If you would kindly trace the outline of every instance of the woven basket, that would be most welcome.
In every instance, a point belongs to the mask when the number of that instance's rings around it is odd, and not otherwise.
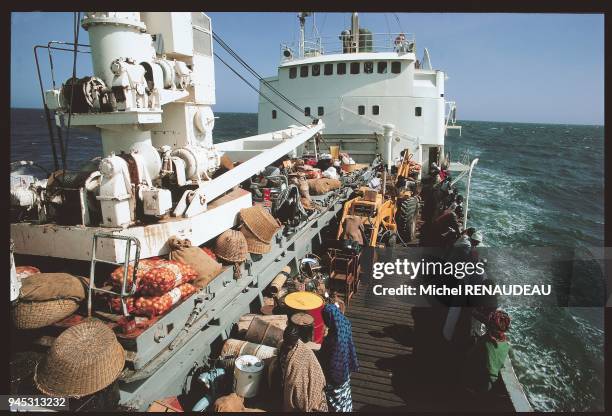
[[[239,231],[229,229],[221,234],[217,239],[215,245],[215,253],[217,257],[229,263],[239,263],[246,260],[248,252],[248,245],[245,236]]]
[[[243,209],[240,210],[240,215],[244,223],[255,236],[264,243],[269,243],[278,230],[281,226],[278,220],[271,215],[267,209],[261,206],[256,205],[249,208]]]
[[[98,392],[113,383],[122,371],[125,363],[125,351],[118,341],[113,331],[105,324],[98,320],[90,319],[72,327],[63,332],[55,341],[51,347],[45,360],[38,364],[34,376],[34,381],[38,389],[46,395],[53,396],[73,397],[77,398]]]
[[[59,300],[39,301],[18,301],[13,310],[12,317],[16,328],[21,329],[36,329],[51,325],[64,319],[73,314],[79,308],[79,303],[72,299],[57,299]]]
[[[245,225],[240,227],[240,232],[245,236],[247,243],[249,253],[260,254],[265,254],[271,251],[271,245],[263,242],[256,237]]]

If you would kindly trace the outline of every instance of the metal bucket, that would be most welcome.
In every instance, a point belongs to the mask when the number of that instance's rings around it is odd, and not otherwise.
[[[325,327],[322,316],[322,311],[325,305],[324,299],[320,296],[314,293],[305,291],[297,291],[289,294],[285,296],[284,301],[287,312],[290,317],[296,313],[303,312],[311,315],[314,319],[314,327],[313,342],[321,344],[324,336]]]
[[[313,340],[314,328],[314,318],[310,315],[303,312],[299,312],[292,315],[291,319],[291,323],[295,325],[298,329],[299,337],[304,343],[310,342]]]
[[[251,398],[257,395],[263,376],[264,364],[262,360],[255,356],[251,355],[242,355],[236,359],[234,370],[234,380],[233,391],[238,395],[245,398]]]
[[[245,338],[246,341],[273,347],[278,347],[283,339],[283,330],[276,326],[257,317],[255,317],[252,321],[246,333]]]

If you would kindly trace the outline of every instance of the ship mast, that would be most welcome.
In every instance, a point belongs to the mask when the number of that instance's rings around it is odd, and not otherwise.
[[[304,58],[305,31],[305,25],[306,17],[310,15],[310,13],[308,12],[299,12],[298,16],[300,23],[300,30],[299,51],[299,56]]]
[[[353,12],[352,14],[351,25],[351,31],[353,47],[352,50],[353,52],[358,53],[359,51],[359,17],[357,12]]]

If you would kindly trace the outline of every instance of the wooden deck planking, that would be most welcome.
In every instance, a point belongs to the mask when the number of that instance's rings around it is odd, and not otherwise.
[[[460,360],[444,360],[449,352],[441,341],[441,330],[447,311],[434,300],[421,298],[416,300],[417,306],[408,301],[411,297],[397,298],[373,295],[369,282],[364,280],[347,307],[346,314],[352,325],[353,340],[355,344],[360,368],[350,376],[354,411],[471,411],[513,411],[509,398],[497,395],[480,402],[470,399],[454,385],[453,375],[461,364]]]

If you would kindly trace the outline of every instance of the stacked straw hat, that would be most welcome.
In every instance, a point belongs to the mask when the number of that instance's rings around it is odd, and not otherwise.
[[[93,319],[89,319],[64,331],[55,341],[51,347],[45,360],[37,365],[34,376],[34,381],[38,389],[46,395],[78,398],[95,393],[107,387],[115,381],[123,369],[125,361],[125,351],[118,341],[113,331],[101,321]]]
[[[53,300],[33,302],[27,301],[20,301],[12,308],[12,317],[15,327],[19,329],[37,329],[51,325],[64,319],[76,312],[79,307],[79,303],[72,299],[55,299]]]
[[[260,240],[251,232],[249,228],[244,225],[240,226],[240,231],[246,239],[249,253],[258,254],[265,254],[271,251],[271,245]]]
[[[269,244],[271,240],[281,226],[278,220],[272,216],[266,208],[262,206],[256,205],[249,208],[241,209],[240,214],[242,220],[251,233],[258,239],[264,243]]]
[[[248,245],[245,236],[239,231],[229,229],[224,232],[217,238],[214,251],[217,257],[229,263],[240,263],[246,260],[248,251]]]

